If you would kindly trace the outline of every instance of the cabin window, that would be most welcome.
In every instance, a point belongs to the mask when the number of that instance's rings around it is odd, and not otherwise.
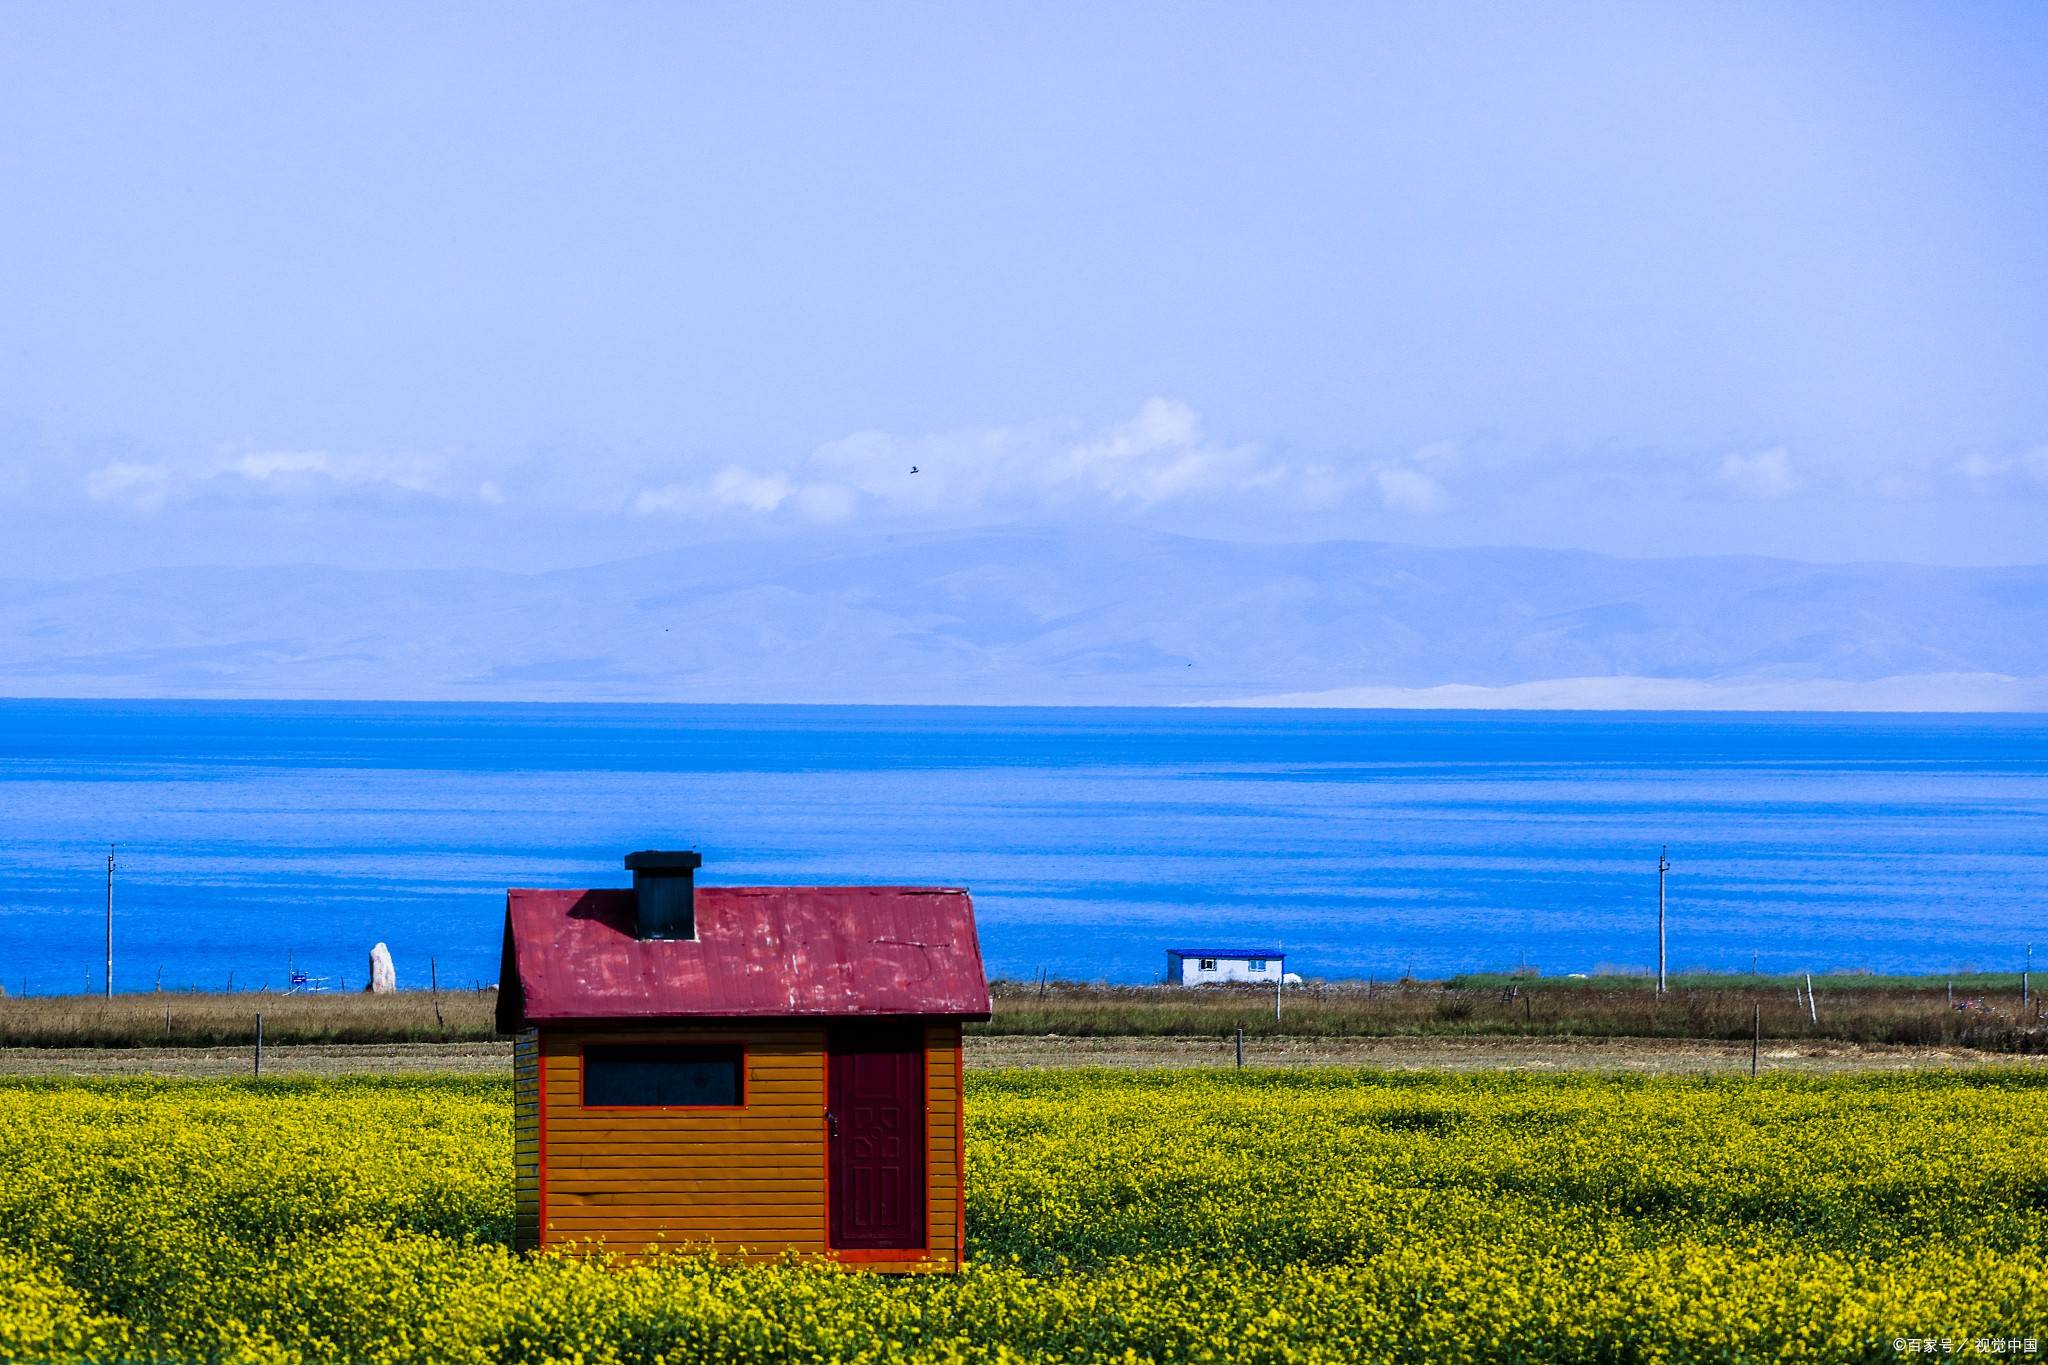
[[[740,1047],[662,1044],[588,1045],[583,1051],[583,1104],[587,1107],[735,1107],[743,1103],[743,1059]]]
[[[1214,972],[1217,968],[1217,960],[1213,958],[1203,958],[1199,960],[1199,970],[1206,972]]]
[[[1249,970],[1253,972],[1262,973],[1267,970],[1267,960],[1262,958],[1254,958],[1249,960]]]

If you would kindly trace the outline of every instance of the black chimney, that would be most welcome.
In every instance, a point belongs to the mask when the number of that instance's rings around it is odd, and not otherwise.
[[[636,898],[636,936],[643,940],[695,940],[694,872],[702,865],[701,855],[693,851],[642,851],[625,855],[624,867],[633,873]]]

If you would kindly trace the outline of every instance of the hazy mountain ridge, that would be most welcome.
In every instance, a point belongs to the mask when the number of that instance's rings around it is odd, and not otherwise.
[[[1925,707],[1941,708],[1942,676],[2048,679],[2048,568],[1937,568],[1890,564],[1814,565],[1754,558],[1627,560],[1575,552],[1510,549],[1433,549],[1365,542],[1264,546],[1101,531],[1006,530],[817,543],[720,544],[584,568],[529,574],[477,571],[371,572],[319,567],[160,570],[60,583],[0,582],[0,689],[15,695],[1108,704],[1164,704],[1266,697],[1389,705],[1390,689],[1521,687],[1525,705],[1533,683],[1620,678],[1692,682],[1757,686],[1927,678]],[[1997,687],[1955,701],[1974,709]],[[1814,705],[1839,694],[1807,686]]]

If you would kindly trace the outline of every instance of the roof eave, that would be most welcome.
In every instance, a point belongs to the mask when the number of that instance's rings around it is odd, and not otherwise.
[[[529,1014],[522,1016],[527,1026],[591,1025],[596,1026],[651,1025],[671,1026],[711,1024],[797,1022],[808,1023],[886,1019],[912,1019],[969,1022],[986,1022],[992,1018],[992,1010],[920,1010],[898,1011],[770,1012],[743,1012],[664,1014]]]

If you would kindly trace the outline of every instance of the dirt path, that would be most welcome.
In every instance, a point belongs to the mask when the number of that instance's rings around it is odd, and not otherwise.
[[[1344,1065],[1399,1069],[1623,1072],[1669,1074],[1747,1072],[1750,1060],[1749,1044],[1661,1039],[1483,1038],[1400,1037],[1367,1039],[1283,1038],[1247,1040],[1245,1064],[1257,1068]],[[968,1064],[976,1068],[1101,1066],[1123,1068],[1226,1066],[1234,1064],[1233,1041],[1223,1038],[1093,1038],[1000,1036],[968,1039]],[[265,1048],[265,1076],[408,1073],[510,1074],[510,1043],[289,1045]],[[0,1075],[89,1075],[248,1076],[253,1063],[250,1048],[0,1049]],[[1766,1071],[1813,1073],[2013,1064],[2048,1068],[2048,1059],[1947,1049],[1766,1041],[1761,1062]]]

